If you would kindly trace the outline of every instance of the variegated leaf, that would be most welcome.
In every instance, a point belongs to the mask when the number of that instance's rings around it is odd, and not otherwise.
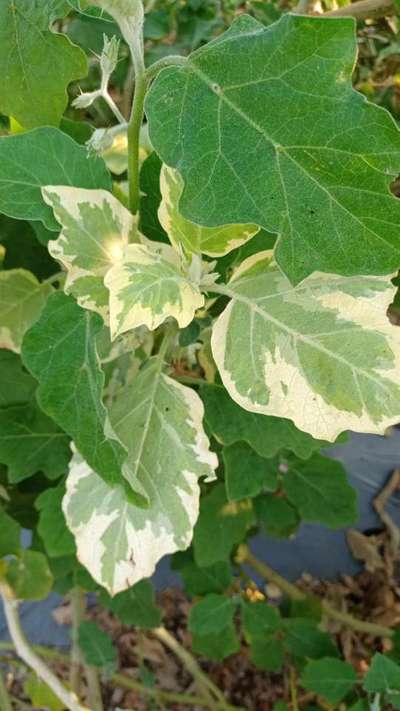
[[[49,284],[40,283],[32,273],[24,269],[13,269],[0,272],[0,348],[6,348],[19,353],[24,335],[29,328],[39,317],[47,298],[53,289]]]
[[[110,292],[110,327],[113,338],[124,332],[145,324],[150,330],[154,330],[169,317],[174,317],[182,329],[192,321],[195,311],[204,305],[204,299],[198,287],[183,273],[179,257],[169,245],[160,245],[159,249],[143,245],[129,245],[125,251],[123,259],[110,269],[104,281]]]
[[[58,239],[48,242],[49,253],[67,269],[67,277],[65,285],[65,292],[74,296],[82,307],[95,311],[106,317],[108,312],[108,292],[103,282],[104,276],[113,264],[117,263],[122,257],[124,247],[136,236],[136,220],[126,208],[109,192],[102,190],[90,190],[60,186],[47,186],[41,190],[46,203],[52,207],[57,220],[62,226],[62,231]]]
[[[292,419],[297,427],[315,437],[332,441],[344,430],[383,433],[386,427],[400,421],[400,331],[389,323],[386,313],[396,291],[389,280],[382,277],[344,277],[316,273],[294,288],[275,265],[269,251],[248,258],[239,268],[227,287],[221,287],[220,291],[231,297],[231,301],[215,324],[212,339],[213,354],[225,386],[234,400],[247,410]]]
[[[95,580],[113,594],[125,589],[153,573],[156,564],[164,555],[187,547],[190,543],[199,508],[199,477],[212,479],[217,465],[216,455],[209,451],[209,443],[202,426],[203,408],[201,401],[194,391],[177,383],[161,372],[158,361],[154,359],[137,377],[132,385],[126,388],[115,404],[111,413],[113,427],[130,452],[130,464],[148,501],[148,508],[138,508],[127,498],[125,489],[121,486],[109,487],[76,453],[71,466],[63,508],[67,522],[76,539],[79,559],[88,569]]]
[[[163,164],[160,177],[160,183],[162,199],[158,212],[159,221],[168,235],[171,242],[178,250],[182,247],[189,253],[202,253],[216,257],[224,255],[245,243],[259,231],[259,226],[252,224],[233,224],[217,227],[202,227],[191,222],[181,215],[178,208],[183,189],[183,182],[178,172]]]

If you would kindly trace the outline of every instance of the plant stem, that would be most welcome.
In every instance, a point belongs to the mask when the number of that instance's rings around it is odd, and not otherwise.
[[[71,590],[69,597],[70,598],[72,622],[71,627],[70,676],[69,681],[72,690],[78,698],[80,694],[81,678],[81,666],[82,660],[79,645],[79,627],[82,621],[85,607],[85,602],[83,593],[78,587]]]
[[[167,55],[169,56],[163,57],[152,64],[148,67],[145,73],[147,81],[151,81],[158,73],[160,70],[169,66],[184,66],[187,62],[187,58],[181,55]]]
[[[132,213],[136,214],[139,208],[140,199],[139,178],[139,164],[140,130],[143,119],[144,105],[144,101],[148,84],[144,61],[141,37],[137,36],[135,43],[131,45],[130,49],[135,73],[135,83],[133,100],[131,114],[128,126],[128,168],[129,190],[129,205]]]
[[[273,582],[289,597],[294,600],[302,600],[313,599],[314,596],[306,594],[295,585],[289,582],[269,566],[256,558],[245,545],[239,547],[238,556],[238,561],[249,565],[262,577],[268,582]],[[326,616],[337,621],[350,628],[356,631],[378,637],[389,638],[394,635],[394,631],[387,627],[364,621],[357,619],[350,614],[339,610],[334,607],[327,601],[323,599],[321,601],[321,607]]]
[[[209,678],[202,670],[195,659],[168,631],[165,627],[159,627],[152,630],[153,634],[169,648],[180,660],[185,667],[191,674],[199,687],[203,692],[208,702],[212,704],[213,700],[211,694],[216,698],[216,703],[209,708],[218,708],[228,710],[234,708],[227,703],[223,694],[213,683]]]
[[[327,12],[322,15],[325,17],[353,17],[357,20],[374,19],[390,15],[396,14],[395,3],[391,0],[360,0],[359,2],[355,2],[332,11]]]
[[[118,121],[121,125],[126,123],[125,118],[115,103],[108,91],[108,89],[103,90],[101,95],[107,104]]]
[[[88,690],[88,694],[87,699],[89,706],[92,711],[103,711],[103,706],[101,690],[99,679],[98,669],[95,667],[86,665],[85,668],[85,673],[87,684]]]
[[[85,711],[83,706],[80,705],[74,693],[69,692],[63,685],[52,671],[35,652],[27,640],[21,627],[18,612],[18,603],[15,599],[11,599],[6,589],[1,585],[0,590],[9,632],[17,653],[21,658],[42,680],[62,702],[69,711]]]
[[[179,703],[194,706],[202,706],[206,708],[215,709],[215,703],[213,699],[210,703],[199,696],[176,692],[170,692],[156,689],[145,686],[123,674],[117,673],[112,676],[111,680],[116,684],[125,688],[133,690],[145,696],[150,696],[162,701],[173,703]],[[61,661],[68,664],[68,656],[64,653],[39,645],[35,645],[34,648],[37,653],[50,660]],[[13,651],[14,647],[12,643],[0,642],[0,650],[9,651]],[[20,663],[15,660],[9,659],[10,663]],[[228,707],[233,711],[235,707]]]
[[[0,707],[1,711],[12,711],[11,702],[4,682],[2,673],[0,673]]]
[[[291,697],[291,703],[292,711],[299,711],[298,699],[297,694],[297,684],[296,671],[294,667],[290,667],[289,674],[290,693]]]

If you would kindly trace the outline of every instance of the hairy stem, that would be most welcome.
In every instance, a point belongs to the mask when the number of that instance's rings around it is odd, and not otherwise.
[[[153,634],[169,648],[180,660],[185,667],[190,673],[205,696],[209,704],[214,704],[209,708],[222,709],[226,711],[234,708],[227,703],[222,692],[217,688],[209,678],[202,670],[192,655],[169,633],[165,627],[160,627],[152,630]],[[214,702],[212,696],[216,697]]]
[[[3,711],[12,711],[11,701],[10,700],[5,683],[4,682],[2,673],[0,671],[0,709]]]
[[[128,168],[129,190],[129,208],[134,215],[138,212],[140,201],[139,176],[139,164],[140,130],[143,121],[144,105],[144,101],[148,84],[146,77],[141,37],[137,37],[135,44],[130,47],[135,74],[135,83],[133,100],[131,114],[128,126]]]
[[[2,585],[0,589],[4,607],[4,611],[10,635],[17,653],[21,658],[39,677],[53,692],[62,702],[69,711],[85,711],[83,706],[80,705],[74,693],[67,690],[52,671],[36,653],[27,640],[21,627],[18,611],[18,602],[14,599],[10,598],[8,592]]]
[[[269,566],[256,558],[249,550],[246,545],[239,547],[238,556],[238,561],[250,565],[265,581],[275,583],[287,596],[294,600],[304,600],[311,599],[314,597],[305,593],[296,586],[288,581]],[[389,638],[394,635],[394,631],[387,627],[372,623],[360,620],[350,614],[337,609],[325,600],[320,600],[321,606],[324,613],[328,618],[336,620],[346,626],[356,631],[378,637]]]
[[[125,118],[115,103],[108,91],[108,89],[104,89],[101,95],[120,124],[122,125],[126,123]]]
[[[359,2],[355,2],[332,11],[324,13],[323,17],[353,17],[358,20],[370,19],[374,19],[390,15],[396,14],[396,8],[393,0],[360,0]]]
[[[70,658],[71,662],[70,669],[70,676],[69,680],[72,691],[79,697],[81,684],[81,665],[82,661],[78,638],[79,638],[79,628],[84,614],[85,604],[84,596],[82,592],[78,587],[70,591],[71,615],[72,619],[71,630],[71,645]]]
[[[103,706],[100,682],[99,681],[99,673],[97,668],[92,666],[85,666],[85,675],[87,683],[88,692],[87,699],[91,711],[103,711]]]

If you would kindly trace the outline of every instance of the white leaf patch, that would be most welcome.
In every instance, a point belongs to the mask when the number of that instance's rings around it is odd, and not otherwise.
[[[159,250],[143,245],[129,245],[125,251],[123,259],[110,269],[104,281],[110,292],[110,327],[113,338],[131,329],[144,325],[151,330],[155,329],[169,317],[174,317],[182,329],[192,321],[195,311],[204,305],[204,297],[197,286],[183,273],[179,258],[172,248],[161,244]]]
[[[67,269],[67,277],[65,285],[65,292],[74,296],[82,307],[95,311],[106,318],[108,313],[108,292],[103,282],[104,276],[113,264],[117,263],[122,257],[125,246],[137,236],[137,219],[109,192],[102,190],[90,190],[59,186],[46,186],[42,191],[44,199],[53,209],[55,217],[62,227],[61,233],[57,240],[49,241],[48,246],[50,254]]]
[[[259,226],[252,224],[233,224],[216,227],[205,227],[192,223],[181,215],[179,211],[179,201],[183,191],[183,181],[178,172],[164,164],[161,169],[160,180],[160,187],[162,199],[158,212],[159,221],[168,235],[172,245],[179,251],[183,247],[188,254],[195,253],[202,253],[215,257],[221,256],[244,244],[259,231]]]
[[[165,555],[189,547],[199,508],[199,478],[213,479],[217,463],[217,456],[209,450],[209,443],[202,426],[203,406],[199,397],[194,391],[177,383],[160,371],[158,360],[153,360],[138,375],[116,402],[111,412],[112,425],[129,451],[129,461],[143,492],[148,500],[148,507],[142,508],[132,503],[127,489],[123,486],[109,487],[76,453],[72,461],[63,506],[68,526],[75,537],[80,561],[87,567],[93,578],[113,595],[129,587],[152,574],[158,561]]]
[[[394,296],[395,289],[387,277],[345,277],[315,273],[294,288],[277,268],[270,253],[264,252],[249,258],[241,265],[224,291],[232,299],[214,325],[212,340],[213,355],[225,386],[233,399],[249,411],[291,419],[297,427],[317,438],[333,441],[345,429],[382,434],[388,426],[400,421],[400,330],[389,322],[386,311]]]
[[[10,270],[0,271],[0,348],[6,348],[18,353],[20,352],[23,338],[25,333],[38,319],[49,294],[53,291],[51,285],[39,282],[34,274],[24,269],[12,269]]]

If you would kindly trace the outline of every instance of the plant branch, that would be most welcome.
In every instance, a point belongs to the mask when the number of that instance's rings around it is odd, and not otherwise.
[[[374,19],[390,15],[396,14],[396,9],[393,0],[359,0],[361,1],[344,6],[332,11],[329,11],[323,14],[324,17],[353,17],[357,20]]]
[[[210,702],[200,696],[176,692],[169,692],[145,686],[125,675],[120,673],[116,673],[110,678],[114,683],[127,689],[135,691],[145,696],[149,696],[161,701],[173,703],[179,703],[191,706],[202,706],[206,708],[215,709],[215,704],[214,699]],[[59,661],[68,664],[68,657],[65,653],[35,644],[33,648],[38,654],[50,660]],[[14,647],[12,643],[4,642],[0,642],[0,650],[9,651],[13,651]],[[8,662],[20,664],[18,661],[8,658]],[[234,711],[234,707],[227,707],[232,709]]]
[[[69,681],[72,690],[78,698],[80,694],[81,676],[81,666],[82,660],[79,645],[79,627],[82,621],[85,605],[84,597],[80,588],[74,588],[70,593],[71,614],[72,620],[71,628],[70,675]]]
[[[18,612],[18,602],[14,599],[10,598],[7,590],[4,586],[0,586],[0,590],[9,632],[17,653],[21,658],[49,687],[53,692],[62,702],[69,711],[85,711],[84,707],[80,705],[74,693],[67,691],[67,690],[52,671],[36,653],[27,640],[21,627]]]
[[[151,632],[172,651],[180,660],[193,677],[199,687],[203,692],[209,704],[213,704],[213,700],[211,694],[215,697],[216,701],[210,708],[216,708],[228,711],[238,707],[233,707],[227,703],[223,694],[213,683],[209,678],[202,670],[195,659],[168,631],[165,627],[158,627]]]
[[[306,594],[295,585],[289,582],[269,566],[256,558],[245,545],[239,547],[237,560],[242,563],[246,563],[252,567],[260,576],[268,582],[273,582],[289,597],[294,600],[303,600],[312,599],[314,596]],[[321,608],[325,615],[356,631],[377,637],[388,638],[394,636],[394,631],[387,627],[357,619],[350,614],[339,610],[334,607],[326,600],[321,600]]]
[[[92,711],[103,711],[103,706],[100,682],[99,681],[99,673],[97,668],[92,666],[85,665],[85,675],[87,683],[88,693],[87,697],[87,701]]]
[[[141,36],[136,35],[135,41],[130,47],[135,75],[135,83],[131,114],[128,125],[128,168],[129,190],[129,204],[131,212],[135,215],[138,211],[140,202],[139,175],[139,164],[140,130],[143,121],[144,105],[144,101],[148,84],[144,61],[142,42]]]
[[[117,106],[109,93],[107,88],[102,91],[101,96],[107,104],[114,115],[118,121],[121,125],[126,123],[125,118]]]
[[[12,711],[11,703],[7,689],[4,682],[2,673],[0,671],[0,709],[3,711]]]

